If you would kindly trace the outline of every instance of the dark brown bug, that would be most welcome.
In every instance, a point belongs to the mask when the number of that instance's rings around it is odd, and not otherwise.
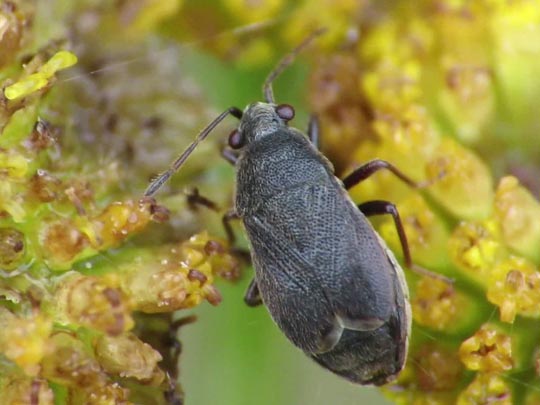
[[[272,82],[291,62],[296,54],[321,32],[316,32],[284,58],[266,80],[264,86],[265,102],[251,103],[243,112],[234,106],[223,112],[206,127],[169,169],[154,180],[145,192],[145,196],[152,196],[181,166],[198,144],[229,114],[240,120],[239,126],[229,135],[229,147],[223,154],[236,168],[236,207],[223,218],[228,234],[233,239],[229,221],[238,218],[242,220],[250,243],[255,276],[244,299],[251,306],[264,303],[278,326],[293,343],[323,367],[355,383],[381,385],[393,380],[404,366],[411,324],[408,290],[402,270],[393,255],[365,217],[386,213],[393,216],[403,248],[406,265],[412,265],[405,235],[396,206],[388,201],[371,201],[356,205],[345,191],[381,169],[388,169],[411,186],[417,185],[386,161],[373,160],[358,168],[342,181],[335,176],[332,165],[318,150],[318,125],[315,119],[311,120],[307,136],[287,124],[294,116],[293,106],[274,103]]]

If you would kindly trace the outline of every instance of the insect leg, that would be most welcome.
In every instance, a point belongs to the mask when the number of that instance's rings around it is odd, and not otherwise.
[[[219,211],[217,204],[209,199],[201,195],[200,194],[197,188],[194,188],[188,191],[186,196],[187,198],[188,205],[193,209],[200,205],[205,207],[214,211]]]
[[[236,237],[234,233],[230,221],[239,219],[238,215],[233,208],[223,215],[222,219],[222,223],[226,233],[229,244],[231,247],[230,251],[243,260],[248,266],[251,262],[251,258],[250,254],[248,250],[236,247],[234,245],[236,241]]]
[[[250,283],[244,297],[244,301],[248,306],[253,307],[260,305],[263,302],[260,296],[258,287],[254,279]],[[229,210],[222,218],[222,222],[230,245],[233,246],[236,240],[230,221],[239,219],[238,214],[233,210]],[[221,152],[222,156],[229,162],[235,166],[238,157],[234,151],[228,148],[224,148]],[[250,263],[251,260],[249,251],[242,249],[233,247],[231,250],[237,255],[244,259],[246,263]],[[201,201],[197,200],[196,202],[208,206],[205,201]],[[205,199],[197,194],[197,197]]]
[[[319,133],[320,135],[319,122],[318,118],[315,114],[310,115],[308,126],[307,133],[307,134],[311,142],[315,147],[316,149],[320,149],[320,144]]]
[[[346,189],[349,189],[366,179],[381,169],[388,169],[401,180],[413,188],[423,188],[432,183],[432,181],[426,182],[415,182],[390,163],[384,160],[378,159],[374,159],[364,164],[356,169],[342,180]]]
[[[234,210],[233,208],[223,215],[222,219],[222,223],[226,233],[227,237],[228,240],[231,245],[234,245],[236,238],[233,231],[230,223],[232,220],[236,220],[240,218],[239,217],[238,215]]]
[[[256,282],[253,278],[249,285],[244,296],[244,300],[247,305],[251,307],[254,307],[259,305],[262,304],[262,300],[260,296],[260,294],[257,283]]]
[[[222,220],[229,244],[229,252],[248,265],[251,263],[251,257],[249,251],[235,246],[234,245],[236,239],[230,223],[231,220],[238,218],[233,210],[232,210],[223,215]],[[199,194],[198,188],[194,188],[187,193],[188,205],[193,208],[197,208],[199,206],[203,206],[214,211],[219,211],[219,208],[215,202]]]
[[[390,202],[382,200],[373,200],[357,205],[358,209],[366,216],[389,214],[391,215],[394,221],[402,249],[405,263],[408,268],[420,275],[439,279],[446,282],[452,283],[452,281],[446,277],[436,273],[434,273],[424,268],[413,263],[411,258],[409,246],[400,215],[395,205]]]
[[[237,155],[232,149],[228,148],[224,148],[221,150],[221,154],[223,158],[233,165],[235,165],[238,159],[238,157]]]
[[[257,284],[254,278],[250,283],[248,287],[244,296],[244,301],[248,306],[253,307],[260,305],[262,302]],[[229,210],[223,217],[222,221],[230,244],[233,245],[236,239],[230,223],[233,220],[239,219],[238,214],[233,210]],[[251,259],[249,252],[243,249],[235,249],[235,253],[241,256],[245,259],[247,263],[250,263]]]

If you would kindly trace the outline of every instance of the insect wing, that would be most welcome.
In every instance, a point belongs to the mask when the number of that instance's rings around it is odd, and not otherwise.
[[[387,273],[391,266],[369,223],[342,192],[337,183],[330,182],[297,188],[268,199],[253,216],[244,218],[244,224],[253,249],[253,257],[259,288],[272,316],[287,336],[303,350],[314,353],[328,346],[327,335],[336,333],[337,326],[358,330],[371,330],[381,326],[390,315],[394,302],[392,276]]]
[[[312,271],[311,266],[288,241],[277,238],[268,238],[267,235],[272,235],[272,225],[258,217],[244,218],[244,224],[252,246],[252,253],[253,263],[256,270],[256,280],[263,300],[274,320],[289,339],[298,347],[306,352],[313,353],[319,351],[320,341],[333,327],[333,314],[324,293],[314,280],[305,279],[301,276]]]

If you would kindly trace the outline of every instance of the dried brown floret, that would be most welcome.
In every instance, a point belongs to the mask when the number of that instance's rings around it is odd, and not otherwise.
[[[101,331],[111,335],[118,335],[132,328],[134,324],[131,313],[132,308],[128,298],[119,289],[114,286],[114,282],[109,278],[90,276],[84,276],[73,272],[65,275],[59,283],[49,304],[53,309],[57,321],[66,324],[81,325]]]
[[[512,369],[515,362],[512,356],[512,339],[489,324],[485,324],[471,337],[464,341],[461,345],[459,351],[460,358],[467,368],[480,371],[484,373],[498,373]]]

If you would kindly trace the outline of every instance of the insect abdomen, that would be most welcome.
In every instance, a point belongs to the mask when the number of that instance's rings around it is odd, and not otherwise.
[[[274,139],[269,138],[251,145],[245,152],[237,168],[237,211],[242,217],[251,246],[257,284],[262,297],[273,319],[292,342],[325,368],[356,383],[381,385],[389,381],[401,370],[405,359],[409,317],[401,317],[407,305],[405,287],[397,273],[402,271],[388,255],[387,250],[365,217],[352,202],[341,185],[333,175],[331,166],[304,140],[284,131]]]

